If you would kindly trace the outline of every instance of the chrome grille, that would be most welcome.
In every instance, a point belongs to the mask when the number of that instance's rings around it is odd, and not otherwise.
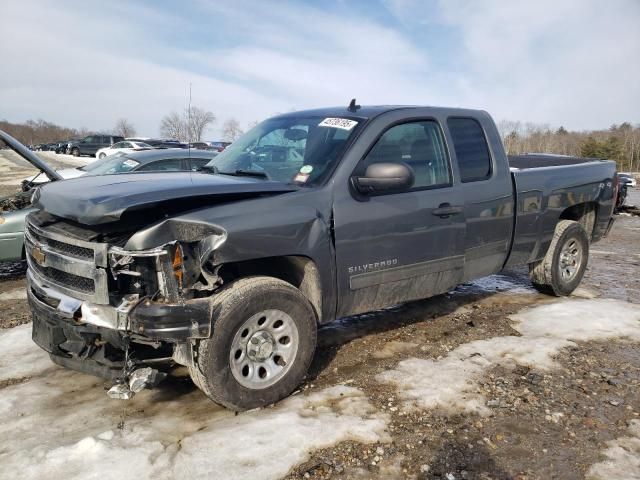
[[[106,267],[108,244],[88,242],[69,237],[37,227],[27,220],[25,232],[25,247],[28,265],[32,275],[37,278],[39,282],[77,299],[89,301],[98,304],[109,304],[108,287],[108,279]]]
[[[50,267],[43,267],[38,264],[32,259],[30,266],[42,276],[49,279],[58,284],[66,286],[75,290],[89,294],[95,293],[95,284],[92,279],[86,278],[66,272]]]
[[[45,244],[58,251],[77,258],[94,259],[94,253],[93,249],[66,243],[49,238],[44,237],[38,234],[32,229],[30,229],[31,236],[40,243]]]

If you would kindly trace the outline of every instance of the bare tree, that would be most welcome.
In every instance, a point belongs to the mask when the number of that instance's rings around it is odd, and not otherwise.
[[[180,141],[185,141],[187,136],[186,127],[186,123],[183,117],[176,112],[172,112],[162,118],[160,126],[160,133],[164,138],[182,140]]]
[[[230,142],[234,142],[238,138],[244,133],[241,128],[239,122],[234,118],[230,118],[224,122],[223,126],[222,131],[223,140]]]
[[[187,119],[187,130],[189,134],[189,142],[201,141],[205,130],[216,121],[216,117],[212,112],[196,107],[191,107],[191,110],[187,109],[186,113]]]
[[[216,118],[212,112],[196,107],[191,107],[191,109],[186,108],[182,115],[176,112],[172,112],[161,119],[160,130],[161,135],[168,138],[177,139],[184,142],[190,142],[201,141],[205,130],[215,122]]]
[[[114,130],[115,134],[126,138],[128,137],[132,137],[136,135],[136,130],[133,124],[128,121],[126,118],[121,118],[117,120]]]

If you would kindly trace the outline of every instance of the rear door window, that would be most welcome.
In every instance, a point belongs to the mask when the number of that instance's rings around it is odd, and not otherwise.
[[[491,177],[492,171],[492,164],[489,150],[483,130],[477,120],[470,118],[448,118],[447,124],[452,137],[462,181],[464,183],[485,180]]]

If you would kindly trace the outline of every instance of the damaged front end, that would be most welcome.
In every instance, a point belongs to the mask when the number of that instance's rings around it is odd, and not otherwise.
[[[144,387],[153,386],[164,378],[166,368],[174,362],[190,365],[193,345],[198,339],[207,338],[211,335],[212,312],[211,293],[217,286],[217,275],[203,263],[200,241],[173,241],[148,250],[129,250],[124,248],[126,234],[110,243],[94,233],[86,233],[76,225],[67,225],[63,222],[42,221],[43,213],[29,215],[25,233],[25,248],[28,264],[28,296],[33,315],[33,339],[40,347],[49,352],[53,361],[59,365],[112,380],[115,384],[109,394],[115,398],[128,398]],[[220,231],[220,244],[227,235]]]

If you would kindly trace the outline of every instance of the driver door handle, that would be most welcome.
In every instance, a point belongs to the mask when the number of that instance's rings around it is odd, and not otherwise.
[[[443,218],[447,218],[452,215],[462,213],[462,206],[453,206],[448,203],[444,203],[439,205],[439,207],[433,210],[432,209],[432,214],[439,217]]]

